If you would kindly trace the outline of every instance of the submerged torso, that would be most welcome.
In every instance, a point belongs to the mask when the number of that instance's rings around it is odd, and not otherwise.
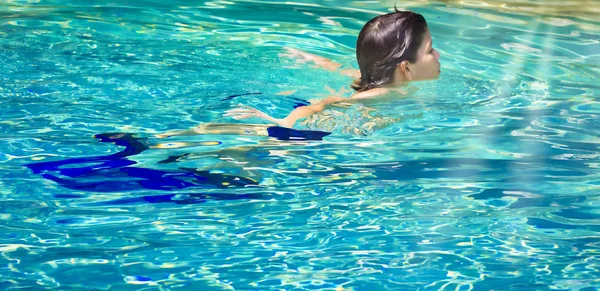
[[[315,130],[357,135],[369,135],[394,123],[402,120],[402,116],[400,116],[395,112],[389,110],[393,103],[392,101],[401,98],[406,97],[408,90],[388,90],[374,89],[378,91],[374,94],[367,94],[370,92],[363,92],[355,94],[346,101],[333,104],[329,106],[323,111],[300,120],[295,124],[294,128],[305,130]],[[366,97],[361,96],[361,93],[367,93]],[[381,110],[384,108],[388,110]]]

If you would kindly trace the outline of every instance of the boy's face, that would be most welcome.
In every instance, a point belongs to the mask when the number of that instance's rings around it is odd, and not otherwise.
[[[432,40],[431,35],[428,29],[427,29],[424,36],[419,48],[417,52],[417,58],[415,62],[407,64],[408,69],[409,68],[411,77],[411,81],[427,80],[434,79],[438,78],[439,74],[441,73],[439,60],[440,56],[439,52],[432,47]]]

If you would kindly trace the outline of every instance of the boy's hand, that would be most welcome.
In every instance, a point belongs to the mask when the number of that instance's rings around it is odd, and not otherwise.
[[[272,122],[280,124],[282,120],[274,118],[263,112],[248,106],[240,105],[236,108],[232,109],[226,111],[222,116],[227,116],[237,120],[240,120],[255,117]]]
[[[319,68],[325,69],[331,71],[335,71],[341,67],[341,64],[332,61],[324,57],[308,53],[301,50],[289,47],[283,48],[288,52],[286,53],[280,54],[280,56],[292,58],[296,59],[300,63],[312,62]]]
[[[295,59],[299,63],[313,62],[317,68],[321,68],[330,71],[338,71],[341,75],[350,77],[354,79],[360,78],[360,71],[355,69],[340,69],[341,64],[332,61],[332,60],[316,55],[305,52],[301,50],[289,47],[284,47],[285,53],[280,54],[281,57],[287,57]]]

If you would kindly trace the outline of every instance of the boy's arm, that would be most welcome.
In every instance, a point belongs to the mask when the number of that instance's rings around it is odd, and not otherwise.
[[[298,107],[289,113],[287,117],[280,119],[274,118],[263,112],[251,107],[242,107],[226,111],[225,116],[229,116],[238,120],[253,117],[259,118],[278,124],[279,126],[291,128],[298,120],[323,111],[329,104],[349,99],[335,96],[331,96],[313,104],[305,106]]]
[[[351,103],[354,101],[368,99],[387,93],[389,90],[382,88],[377,88],[366,91],[356,93],[349,98],[345,98],[337,96],[331,96],[310,105],[298,107],[289,113],[287,117],[280,119],[275,118],[263,112],[251,107],[244,106],[226,111],[224,116],[229,116],[237,120],[255,117],[259,118],[278,124],[279,126],[291,128],[298,120],[321,112],[329,105],[336,105],[345,106],[340,102]]]
[[[289,47],[285,47],[286,53],[281,56],[285,56],[298,59],[299,62],[312,62],[319,68],[334,72],[338,72],[342,75],[351,77],[357,80],[360,76],[360,72],[355,69],[340,69],[341,64],[335,62],[327,58],[313,54],[308,53],[301,50]]]

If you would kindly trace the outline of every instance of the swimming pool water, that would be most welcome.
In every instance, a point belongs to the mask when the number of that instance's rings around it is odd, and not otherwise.
[[[251,105],[280,118],[299,104],[331,94],[330,89],[348,97],[351,79],[279,56],[287,45],[334,59],[349,68],[354,67],[354,42],[363,23],[394,6],[393,1],[170,1],[114,1],[102,3],[71,1],[5,1],[0,4],[0,169],[0,290],[34,289],[155,290],[595,290],[600,287],[600,195],[599,175],[600,93],[600,6],[595,1],[403,1],[397,6],[421,13],[427,18],[436,48],[441,52],[442,74],[439,80],[412,84],[406,96],[373,105],[381,116],[401,117],[401,121],[360,136],[341,129],[319,142],[289,142],[248,135],[201,135],[158,139],[155,134],[208,122],[241,123],[221,115],[239,104]],[[136,155],[120,155],[125,149],[111,140],[121,132]],[[337,118],[351,128],[359,117],[352,108]],[[60,162],[65,164],[37,171],[29,163]]]

